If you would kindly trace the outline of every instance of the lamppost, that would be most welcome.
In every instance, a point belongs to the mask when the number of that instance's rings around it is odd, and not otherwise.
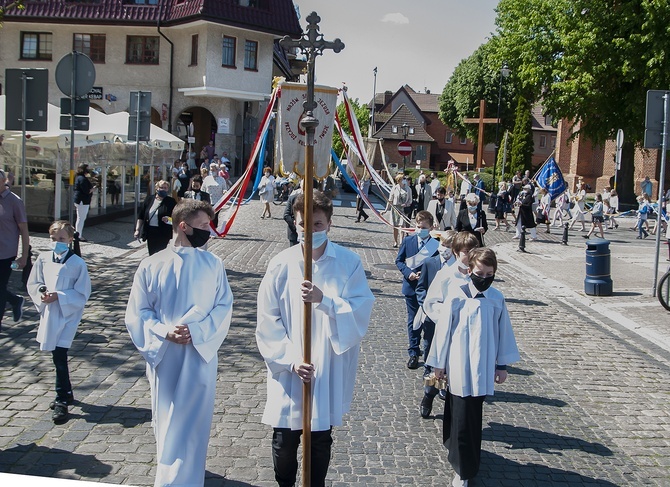
[[[409,126],[406,122],[402,124],[401,128],[403,132],[403,140],[406,141],[409,133]],[[405,174],[406,164],[406,157],[407,156],[403,155],[403,174]]]
[[[507,78],[510,74],[510,71],[507,65],[507,63],[503,63],[500,71],[499,82],[499,88],[497,110],[496,127],[496,131],[494,149],[493,176],[493,184],[492,193],[497,195],[496,186],[496,168],[498,156],[499,146],[499,133],[500,117],[502,94],[502,90],[503,78]],[[503,175],[501,173],[501,178]]]

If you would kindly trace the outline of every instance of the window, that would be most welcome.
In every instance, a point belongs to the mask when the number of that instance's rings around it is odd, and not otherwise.
[[[540,135],[539,142],[539,147],[542,148],[546,148],[547,146],[546,135]]]
[[[52,33],[25,32],[21,32],[21,48],[20,59],[52,60]]]
[[[257,60],[258,42],[254,41],[245,40],[245,49],[244,68],[248,70],[257,70]]]
[[[413,135],[415,132],[415,131],[414,127],[409,127],[409,132],[408,130],[409,135]]]
[[[223,36],[223,43],[222,66],[227,67],[235,67],[236,61],[236,38],[227,36]]]
[[[446,132],[445,139],[445,143],[450,144],[453,142],[453,132]]]
[[[124,0],[123,4],[138,5],[156,5],[158,4],[158,0]]]
[[[103,34],[73,34],[73,50],[84,53],[95,63],[104,64],[105,62],[105,56],[106,36]]]
[[[467,143],[467,138],[465,137],[460,137],[459,143],[462,145],[468,144]]]
[[[198,41],[199,37],[198,34],[196,34],[191,36],[191,53],[190,66],[196,66],[198,63]]]
[[[552,125],[553,121],[551,115],[545,115],[545,125],[550,126]]]
[[[127,36],[127,40],[126,63],[131,64],[159,64],[159,36]]]
[[[394,133],[398,133],[398,127],[394,125],[391,128],[391,132]]]
[[[550,139],[551,148],[554,149],[556,146],[556,136],[551,136]]]

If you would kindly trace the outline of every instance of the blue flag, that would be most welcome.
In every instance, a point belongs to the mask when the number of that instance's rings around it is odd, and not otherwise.
[[[552,156],[546,164],[540,170],[535,179],[540,187],[546,189],[550,195],[552,200],[564,192],[567,188],[564,178],[553,156]]]

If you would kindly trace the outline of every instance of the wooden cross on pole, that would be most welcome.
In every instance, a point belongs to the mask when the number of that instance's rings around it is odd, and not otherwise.
[[[332,49],[336,54],[346,47],[338,37],[333,41],[325,41],[320,33],[318,24],[321,19],[316,12],[312,12],[306,19],[308,23],[305,34],[300,39],[293,39],[286,35],[279,43],[284,49],[299,48],[307,57],[307,97],[303,104],[304,113],[300,123],[306,133],[305,148],[304,198],[303,217],[304,238],[303,242],[304,262],[304,280],[312,282],[313,182],[314,168],[313,164],[314,156],[315,131],[320,122],[313,116],[313,111],[316,107],[314,88],[315,58],[327,49]],[[311,404],[312,399],[311,384],[303,382],[303,400],[302,415],[303,447],[302,486],[307,487],[311,486]],[[304,302],[303,340],[303,362],[311,364],[311,342],[312,306],[311,302]]]
[[[463,119],[463,123],[475,123],[479,125],[477,144],[477,157],[475,167],[478,171],[481,167],[483,159],[484,139],[484,124],[495,124],[499,123],[499,118],[484,118],[485,110],[485,99],[480,99],[479,118],[467,118]]]

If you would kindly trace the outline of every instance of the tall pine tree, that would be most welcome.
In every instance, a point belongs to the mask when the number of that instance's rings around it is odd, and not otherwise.
[[[532,156],[534,151],[534,147],[532,131],[531,104],[520,94],[517,99],[517,105],[514,129],[512,137],[512,142],[510,154],[510,167],[509,171],[512,175],[517,171],[523,172],[531,169]]]

